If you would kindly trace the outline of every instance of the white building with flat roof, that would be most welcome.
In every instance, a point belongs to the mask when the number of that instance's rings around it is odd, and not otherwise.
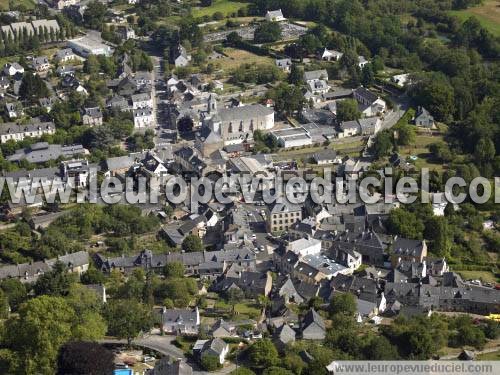
[[[308,239],[302,238],[297,240],[293,241],[288,244],[288,249],[296,254],[300,257],[304,257],[310,255],[319,255],[321,251],[321,241],[317,239]]]
[[[90,55],[100,55],[111,56],[113,52],[113,48],[99,41],[86,36],[78,38],[69,40],[67,41],[68,47],[72,49],[75,53],[81,56],[86,58]]]
[[[313,144],[312,138],[307,130],[302,127],[290,127],[288,128],[281,129],[271,132],[271,133],[281,147],[286,148],[296,147],[300,147]]]

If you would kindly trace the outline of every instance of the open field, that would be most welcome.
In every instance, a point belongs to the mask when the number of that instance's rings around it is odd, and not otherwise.
[[[260,56],[247,51],[231,48],[225,48],[223,53],[229,56],[222,59],[216,60],[216,63],[219,64],[221,69],[227,72],[238,67],[242,64],[274,64],[274,61],[270,58],[266,56]]]
[[[248,6],[248,3],[234,1],[232,0],[214,0],[212,5],[208,7],[201,7],[193,8],[192,13],[194,17],[198,17],[211,16],[216,12],[220,12],[226,16],[236,12],[240,9]]]
[[[15,2],[17,6],[22,5],[23,5],[28,9],[33,9],[35,4],[36,3],[32,0],[16,0]],[[6,11],[10,10],[9,7],[9,0],[0,0],[0,11]]]
[[[455,272],[459,273],[464,280],[475,280],[479,279],[483,282],[492,283],[496,283],[499,281],[492,272],[486,271],[457,271]]]
[[[428,149],[428,146],[433,143],[442,141],[443,140],[442,136],[438,135],[439,136],[434,135],[417,133],[415,141],[412,145],[404,146],[400,147],[399,152],[400,156],[404,157],[413,156],[417,156],[418,158],[414,163],[417,168],[429,168],[430,170],[434,170],[442,172],[444,168],[442,163],[432,161],[431,155]]]
[[[277,161],[281,160],[302,159],[306,159],[310,157],[315,153],[326,148],[330,148],[341,153],[342,154],[346,154],[352,156],[357,156],[364,146],[365,144],[364,140],[360,139],[355,139],[351,141],[346,141],[341,143],[337,143],[333,142],[327,147],[321,145],[321,146],[306,147],[297,149],[283,149],[274,155],[273,154],[273,159]]]
[[[462,21],[466,21],[469,17],[474,16],[479,20],[483,27],[484,27],[497,36],[500,36],[500,0],[486,0],[482,5],[463,10],[449,12],[453,15],[456,16]]]
[[[497,350],[499,351],[488,353],[480,354],[477,356],[477,360],[494,360],[499,361],[500,359],[500,350]]]

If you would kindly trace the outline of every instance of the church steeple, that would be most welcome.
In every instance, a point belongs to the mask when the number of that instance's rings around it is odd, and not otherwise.
[[[214,94],[210,94],[209,98],[208,99],[208,113],[213,114],[217,112],[217,102]]]

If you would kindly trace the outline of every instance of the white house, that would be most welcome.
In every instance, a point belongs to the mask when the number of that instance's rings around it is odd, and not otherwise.
[[[193,355],[200,361],[206,355],[214,356],[218,358],[218,361],[220,365],[224,364],[226,356],[229,352],[229,345],[219,338],[215,338],[210,340],[197,340],[193,347]]]
[[[322,60],[327,61],[338,61],[343,55],[343,53],[338,51],[333,50],[329,50],[326,48],[325,47],[321,55],[320,56]]]
[[[406,73],[404,74],[394,75],[391,79],[391,81],[397,85],[397,86],[402,88],[403,87],[407,84],[410,83],[410,74]]]
[[[298,255],[299,257],[303,257],[309,255],[316,255],[320,254],[321,250],[321,241],[317,239],[308,239],[302,238],[289,243],[287,248],[291,251]]]
[[[281,9],[277,9],[279,10],[269,11],[268,10],[265,16],[266,21],[270,21],[277,22],[285,21],[286,19],[283,15]]]
[[[290,72],[292,64],[292,62],[290,58],[285,58],[283,59],[276,59],[275,62],[276,66],[286,72]]]
[[[5,111],[7,115],[10,119],[15,119],[23,115],[24,113],[22,107],[19,103],[6,103],[5,106]]]
[[[140,94],[135,94],[131,96],[132,99],[133,109],[148,108],[152,108],[153,106],[153,102],[152,97],[150,93],[138,93]]]
[[[21,75],[24,74],[24,69],[19,63],[15,62],[13,63],[8,63],[4,65],[3,72],[6,75],[11,77],[16,75],[19,74]]]
[[[151,108],[141,108],[139,109],[133,110],[134,123],[134,127],[137,128],[141,128],[145,127],[152,126],[154,121],[153,112]]]
[[[57,63],[64,63],[68,61],[70,61],[77,58],[77,56],[76,56],[71,48],[67,48],[58,51],[55,56],[55,59]]]
[[[55,127],[54,123],[50,122],[46,122],[44,123],[34,123],[26,125],[20,125],[13,123],[8,123],[0,124],[0,143],[4,143],[8,141],[8,140],[21,141],[25,138],[28,137],[38,138],[44,134],[55,134]]]
[[[361,70],[365,65],[366,65],[370,62],[363,56],[358,56],[358,65]]]
[[[50,64],[47,56],[40,56],[32,59],[31,66],[36,72],[42,72],[46,71],[50,68]]]

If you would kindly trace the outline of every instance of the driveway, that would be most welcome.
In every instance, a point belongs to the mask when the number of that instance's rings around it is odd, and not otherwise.
[[[132,341],[132,344],[142,347],[154,350],[158,352],[163,355],[169,356],[174,358],[178,358],[185,359],[184,352],[173,344],[176,336],[165,336],[147,335],[140,338],[138,338]],[[100,340],[99,343],[104,344],[127,344],[127,340],[114,339],[110,338],[108,339]]]

